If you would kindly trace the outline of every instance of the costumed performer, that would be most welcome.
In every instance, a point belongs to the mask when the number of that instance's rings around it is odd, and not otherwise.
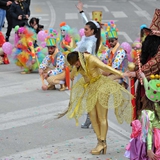
[[[59,118],[67,114],[68,118],[75,118],[77,125],[79,117],[85,112],[89,113],[90,119],[98,141],[97,145],[91,152],[93,155],[106,154],[107,145],[106,142],[106,137],[108,128],[108,124],[107,117],[109,108],[119,108],[121,107],[125,109],[118,115],[116,114],[117,119],[118,119],[119,123],[123,123],[124,120],[128,123],[131,123],[132,106],[131,103],[131,95],[126,89],[116,82],[105,76],[101,75],[101,70],[118,75],[121,77],[127,76],[127,74],[114,69],[100,61],[97,57],[87,53],[82,53],[75,51],[70,53],[69,53],[67,57],[67,61],[72,65],[73,65],[77,72],[81,74],[82,78],[77,81],[73,86],[71,90],[70,98],[70,102],[68,108],[66,112],[59,115]],[[71,73],[71,80],[73,80],[75,75],[74,69]]]
[[[2,47],[5,42],[5,38],[1,31],[0,32],[0,64],[9,64],[10,63],[8,57],[6,53],[5,54],[3,50]]]
[[[33,71],[36,71],[39,67],[39,65],[42,61],[45,56],[45,53],[43,53],[41,48],[40,47],[34,48],[34,41],[35,39],[33,37],[34,33],[26,27],[20,27],[16,26],[15,29],[16,33],[15,34],[15,50],[13,50],[13,58],[14,60],[16,65],[22,68],[24,68],[24,71],[20,72],[23,74],[30,73]]]
[[[64,22],[63,21],[60,25],[60,32],[57,39],[58,39],[58,47],[61,52],[65,55],[66,55],[70,52],[74,50],[73,49],[76,47],[76,43],[80,40],[80,37],[77,30],[72,28]]]
[[[118,41],[118,30],[115,23],[112,21],[111,21],[106,24],[106,32],[109,44],[110,44],[110,50],[108,51],[103,55],[101,60],[106,64],[120,71],[125,72],[128,68],[128,62],[127,53],[123,48]],[[119,78],[119,77],[114,75],[110,75],[111,78],[112,76],[112,79],[119,82],[119,84],[120,84],[126,88],[128,88],[128,82],[127,78]],[[106,73],[102,73],[105,75],[106,75]]]
[[[106,45],[106,37],[105,32],[102,27],[103,26],[102,21],[102,11],[92,11],[92,20],[90,20],[91,21],[95,21],[99,23],[101,30],[101,37],[102,38],[98,39],[99,46],[98,51],[97,50],[95,55],[98,56],[99,56],[99,54],[103,53],[108,51],[108,47]],[[83,10],[83,4],[80,0],[76,6],[79,11],[79,12],[81,15],[85,25],[86,24],[89,22],[89,21],[88,19],[85,14]],[[82,42],[84,38],[85,40],[85,36],[82,37]],[[86,46],[88,45],[87,43]],[[81,51],[84,52],[86,51]]]
[[[160,9],[156,9],[155,12],[150,28],[147,28],[147,31],[151,31],[150,32],[146,37],[143,43],[142,42],[142,46],[140,58],[140,63],[141,71],[144,72],[145,76],[146,76],[147,80],[150,80],[150,75],[155,75],[160,73],[160,32],[156,32],[160,30],[160,19],[159,15],[160,13]],[[145,93],[144,87],[145,86],[141,85],[140,80],[141,79],[139,73],[139,66],[138,59],[135,63],[135,65],[134,72],[130,72],[130,77],[135,77],[135,82],[138,78],[138,85],[136,91],[136,115],[138,118],[141,113],[142,105],[142,104],[141,100],[144,99]]]
[[[42,89],[45,90],[51,90],[56,89],[55,86],[55,85],[60,84],[61,86],[60,91],[65,91],[67,86],[69,90],[69,81],[70,83],[69,74],[69,69],[65,64],[65,57],[62,52],[59,51],[57,46],[56,45],[57,34],[56,30],[52,29],[50,29],[50,34],[47,38],[46,41],[46,45],[48,49],[48,55],[43,60],[39,67],[39,74],[45,78],[48,83],[48,85],[44,84],[42,85]],[[53,67],[51,68],[48,66],[53,65]]]
[[[150,76],[151,80],[150,79],[149,83],[143,72],[140,72],[140,75],[143,80],[143,82],[145,90],[145,98],[142,99],[142,107],[141,112],[137,120],[132,121],[132,131],[130,143],[128,144],[126,148],[125,157],[129,158],[131,160],[139,159],[142,160],[160,160],[160,75],[152,75]]]
[[[77,7],[85,21],[84,34],[84,35],[81,40],[77,43],[77,47],[73,50],[84,53],[83,52],[97,56],[99,48],[101,44],[101,27],[98,21],[92,20],[88,21],[88,20],[85,15],[83,11],[83,4],[80,0],[77,5]],[[88,113],[85,121],[81,126],[81,128],[89,128],[89,127],[91,123],[89,116],[89,114]],[[100,16],[97,16],[97,20],[101,21],[102,14],[98,14]],[[91,16],[95,15],[97,14],[91,14],[93,15]],[[99,11],[98,13],[100,13]]]

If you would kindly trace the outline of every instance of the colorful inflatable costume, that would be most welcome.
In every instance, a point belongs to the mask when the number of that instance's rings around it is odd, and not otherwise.
[[[9,60],[6,53],[4,53],[4,50],[3,52],[2,47],[5,42],[5,38],[2,33],[1,31],[0,34],[0,64],[9,64]]]
[[[160,155],[160,106],[160,75],[152,75],[150,81],[148,81],[145,77],[143,80],[144,85],[145,89],[145,94],[147,98],[147,102],[146,104],[146,100],[141,102],[143,102],[143,109],[139,118],[139,120],[134,120],[132,123],[132,130],[131,139],[129,144],[126,148],[125,156],[131,160],[139,159],[144,160],[149,160],[149,156],[148,158],[147,153],[148,150],[153,151],[156,155]],[[160,158],[156,159],[160,160]]]
[[[34,37],[33,39],[34,33],[29,30],[25,27],[19,27],[21,28],[17,28],[15,38],[15,50],[13,52],[13,58],[15,62],[16,65],[22,68],[24,68],[24,72],[21,73],[30,73],[30,72],[38,69],[39,67],[39,63],[41,63],[46,54],[42,53],[41,48],[34,48]]]

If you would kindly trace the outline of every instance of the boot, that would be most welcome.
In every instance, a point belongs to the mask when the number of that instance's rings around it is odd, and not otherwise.
[[[87,116],[85,123],[81,125],[81,128],[85,128],[83,129],[89,128],[89,127],[91,123],[88,113]]]
[[[60,91],[65,91],[66,89],[66,88],[65,84],[60,84],[61,88],[60,87]]]
[[[48,85],[48,89],[46,90],[56,90],[56,89],[55,85]]]
[[[96,155],[100,155],[102,152],[102,154],[106,154],[107,147],[106,142],[106,140],[99,140],[99,141],[96,148],[91,151],[91,154]]]
[[[96,150],[96,149],[98,146],[99,144],[100,146],[101,140],[102,139],[97,138],[97,146],[91,150],[91,152]]]

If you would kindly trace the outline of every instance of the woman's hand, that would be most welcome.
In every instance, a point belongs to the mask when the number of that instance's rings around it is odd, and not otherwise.
[[[136,77],[136,72],[133,72],[127,71],[123,73],[123,77],[127,77],[131,78]]]
[[[83,11],[83,3],[79,0],[77,5],[76,6],[79,11],[79,12]]]
[[[147,156],[148,156],[150,160],[158,160],[158,159],[160,156],[159,156],[155,154],[154,154],[152,150],[147,150]]]
[[[145,78],[145,74],[143,72],[139,72],[140,75],[143,80]]]

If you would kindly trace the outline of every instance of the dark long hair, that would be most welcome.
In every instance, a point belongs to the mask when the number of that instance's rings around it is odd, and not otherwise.
[[[157,110],[155,108],[155,102],[152,101],[148,99],[146,95],[145,94],[143,98],[142,96],[142,107],[141,111],[144,110],[148,110],[156,112],[155,113],[156,118],[160,119],[159,118],[157,112]],[[158,104],[160,103],[159,101]]]
[[[146,62],[147,64],[148,59],[154,57],[158,51],[160,46],[160,37],[155,35],[148,35],[145,39],[143,43],[142,44],[141,62],[143,66]]]
[[[91,30],[94,30],[94,33],[93,33],[97,39],[96,44],[96,50],[95,51],[97,55],[97,53],[100,45],[101,37],[101,28],[97,28],[97,26],[91,21],[90,21],[85,24],[89,26]],[[97,21],[97,23],[98,23],[98,22]]]
[[[70,52],[67,56],[67,60],[70,65],[74,65],[79,59],[78,52],[76,51],[72,51],[74,52]]]

